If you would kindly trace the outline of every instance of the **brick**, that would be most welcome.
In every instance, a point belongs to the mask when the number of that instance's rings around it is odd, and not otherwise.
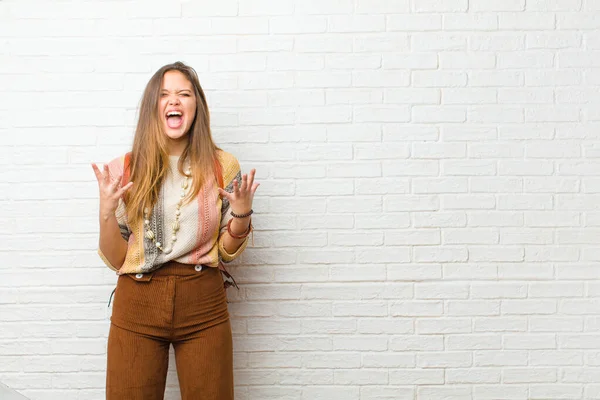
[[[501,3],[495,2],[492,0],[470,0],[470,11],[482,12],[483,11],[525,11],[525,0],[508,0]]]
[[[462,50],[466,50],[467,46],[467,41],[466,37],[458,34],[421,33],[415,33],[411,38],[411,46],[414,50],[421,51],[439,51]]]
[[[499,28],[503,30],[552,30],[555,26],[555,16],[553,13],[539,12],[528,12],[527,13],[517,12],[504,12],[499,15]],[[583,17],[580,13],[578,16]]]
[[[364,318],[359,321],[358,332],[364,334],[407,334],[414,333],[413,325],[413,321],[409,319],[394,318],[390,319],[374,318],[372,319]]]
[[[573,193],[578,192],[581,185],[579,179],[567,178],[541,177],[524,178],[524,187],[528,192],[549,193]],[[549,212],[545,212],[546,216],[560,225],[566,221],[572,220],[575,218],[574,214],[568,214],[563,218]],[[533,221],[541,214],[537,213],[533,213],[529,220]]]
[[[423,179],[413,179],[414,192],[418,194],[455,193],[466,193],[468,192],[466,179],[460,178],[447,178],[443,179],[429,178]]]
[[[359,387],[347,387],[334,386],[330,387],[326,386],[316,386],[308,388],[303,388],[301,400],[325,400],[329,399],[338,395],[346,399],[351,400],[359,400]]]
[[[582,0],[532,0],[527,2],[527,10],[536,11],[577,11],[581,10]]]
[[[477,366],[488,367],[522,366],[527,365],[527,352],[508,350],[477,350],[473,352],[473,365]]]
[[[390,311],[392,316],[440,316],[442,313],[442,302],[436,301],[415,301],[413,302],[395,302],[390,305]]]
[[[504,348],[509,350],[514,349],[526,350],[549,349],[556,349],[557,341],[554,334],[539,334],[515,335],[504,335]]]
[[[582,318],[565,317],[561,318],[557,317],[532,317],[530,321],[530,328],[531,332],[582,332],[584,326]]]
[[[333,308],[333,312],[334,316],[349,317],[382,317],[388,315],[387,308],[385,303],[366,303],[334,303]]]
[[[600,23],[596,17],[596,15],[592,13],[588,14],[587,15],[579,12],[562,12],[556,15],[557,24],[557,28],[561,29],[594,29],[600,27]],[[591,3],[587,2],[586,5],[591,5]]]
[[[478,210],[483,209],[494,209],[496,202],[493,196],[473,194],[459,194],[453,195],[445,195],[442,200],[442,204],[443,208],[448,210],[459,209],[463,210],[468,209]],[[485,234],[482,240],[486,240]],[[453,234],[450,234],[449,237]],[[487,236],[488,240],[489,236]]]
[[[360,14],[364,13],[371,14],[376,14],[381,13],[385,14],[389,13],[393,14],[404,13],[408,12],[410,8],[408,0],[358,0],[356,7],[356,12]]]
[[[440,265],[436,264],[424,264],[412,265],[391,265],[387,267],[388,279],[401,281],[404,280],[411,281],[432,280],[441,278],[442,274]]]
[[[331,32],[341,33],[356,32],[376,32],[385,31],[385,16],[381,15],[356,15],[352,16],[340,15],[337,15],[328,17],[328,31]]]
[[[388,372],[384,370],[371,370],[363,368],[359,371],[339,369],[334,371],[334,383],[340,385],[353,385],[376,384],[388,384]]]
[[[501,372],[491,370],[488,368],[459,368],[448,371],[446,379],[449,384],[481,384],[500,383],[501,379]],[[470,388],[462,388],[462,390],[469,390],[470,394]]]
[[[473,284],[470,290],[470,294],[472,298],[484,299],[523,298],[527,297],[528,292],[527,285],[511,283],[497,283],[495,284]]]
[[[396,89],[392,88],[390,89],[385,89],[384,94],[384,103],[399,104],[439,104],[440,98],[439,90],[430,88],[414,89]]]
[[[480,316],[496,315],[500,315],[500,302],[496,301],[469,300],[467,301],[454,300],[452,301],[448,301],[448,315],[457,316],[473,316],[482,315]]]
[[[361,364],[361,356],[359,352],[353,353],[340,352],[332,353],[321,353],[312,351],[312,353],[302,354],[302,362],[305,367],[310,368],[359,368]]]
[[[239,16],[248,15],[285,15],[292,14],[294,9],[293,1],[287,0],[282,1],[277,3],[277,6],[273,7],[268,1],[264,0],[249,0],[239,4],[238,13]]]
[[[383,102],[384,90],[383,88],[349,88],[347,89],[326,89],[326,104],[378,104]],[[352,124],[354,125],[348,128],[348,135],[356,129],[363,129],[362,126],[372,126],[372,124]],[[331,128],[338,129],[341,127],[339,126],[332,125]],[[379,132],[381,131],[381,127],[378,128]],[[368,132],[364,132],[365,137]],[[370,132],[371,134],[375,134],[375,132]]]
[[[436,14],[429,14],[425,15],[415,14],[392,14],[387,16],[386,25],[388,30],[393,31],[416,31],[420,32],[425,31],[430,31],[441,30],[442,26],[442,15]]]
[[[459,399],[471,399],[472,389],[467,387],[455,387],[449,386],[445,387],[433,386],[428,387],[426,386],[422,386],[417,389],[417,395],[420,398],[430,398]]]
[[[443,338],[440,336],[428,336],[406,335],[401,335],[399,336],[394,336],[390,338],[390,349],[394,351],[435,351],[433,350],[441,351],[443,348]]]
[[[514,35],[474,35],[470,38],[469,47],[470,50],[481,51],[495,51],[502,52],[523,50],[525,47],[525,36],[513,34]],[[518,0],[523,1],[525,0]]]
[[[377,367],[394,368],[408,368],[416,366],[415,359],[415,355],[411,354],[395,353],[364,353],[362,357],[362,362],[364,366],[373,368]]]
[[[474,394],[474,398],[489,400],[493,399],[498,400],[522,400],[529,399],[528,385],[512,385],[500,384],[498,385],[482,385],[478,386],[473,389]]]
[[[384,266],[370,266],[367,268],[360,266],[355,267],[349,266],[331,266],[330,271],[331,281],[385,281],[386,273]]]
[[[312,15],[335,14],[348,14],[353,12],[354,8],[354,2],[351,0],[308,0],[301,3],[295,4],[295,13],[302,15]]]
[[[531,385],[530,390],[530,396],[533,398],[547,398],[549,395],[558,400],[563,399],[567,399],[579,397],[583,394],[583,388],[574,385],[558,384],[544,385],[540,384],[538,385]]]
[[[507,315],[511,314],[515,315],[544,314],[554,314],[557,310],[557,305],[556,301],[550,300],[504,300],[502,304],[502,313]]]
[[[327,27],[327,19],[322,16],[301,16],[296,15],[292,16],[270,16],[268,25],[270,34],[283,34],[322,33],[326,31]],[[299,11],[297,6],[296,11],[297,13]],[[303,2],[302,4],[310,3],[308,2]]]
[[[464,319],[456,318],[448,319],[426,318],[421,318],[416,322],[417,332],[419,334],[447,334],[466,333],[470,333],[472,328],[470,319],[462,318]],[[436,363],[436,357],[432,356],[430,361],[434,364]],[[438,353],[437,356],[441,356]]]
[[[333,349],[337,351],[341,350],[346,351],[350,350],[355,351],[385,351],[388,347],[387,341],[382,341],[379,336],[374,335],[370,335],[352,336],[354,337],[336,335],[333,339]]]
[[[457,72],[449,70],[439,71],[423,71],[419,70],[412,72],[412,82],[415,87],[424,88],[448,88],[465,87],[467,84],[467,74],[464,72]]]
[[[448,30],[469,31],[494,31],[498,29],[498,16],[491,13],[490,14],[484,13],[471,13],[467,14],[448,14],[444,16],[443,25],[444,23],[444,29]]]
[[[368,55],[346,54],[332,54],[325,57],[325,64],[327,68],[338,69],[367,69],[371,70],[380,68],[382,64],[382,57],[379,55]]]
[[[444,383],[444,375],[443,370],[439,369],[395,369],[390,371],[389,380],[390,383],[396,385],[416,385],[433,384],[438,385]]]
[[[353,42],[352,51],[358,53],[387,52],[408,51],[410,48],[410,44],[408,35],[401,33],[388,33],[384,34],[364,34],[354,38]]]
[[[451,298],[466,299],[469,295],[469,290],[468,285],[464,284],[450,283],[436,284],[438,283],[419,283],[415,285],[415,298],[420,299],[453,299]]]
[[[440,353],[432,352],[430,353],[423,353],[417,354],[417,365],[422,368],[454,368],[467,367],[471,366],[472,360],[471,354],[468,352],[446,352]]]
[[[415,4],[414,11],[419,12],[461,12],[466,12],[468,8],[468,0],[423,0]]]
[[[527,332],[527,321],[526,317],[492,317],[488,318],[475,318],[475,332],[481,333],[482,332]]]
[[[532,366],[555,366],[559,365],[564,366],[574,366],[583,365],[583,353],[576,351],[554,350],[534,350],[529,352]]]

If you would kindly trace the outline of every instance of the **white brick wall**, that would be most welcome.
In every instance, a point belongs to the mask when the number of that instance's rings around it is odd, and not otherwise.
[[[600,0],[240,0],[200,1],[0,0],[0,381],[35,400],[102,400],[108,326],[105,307],[116,278],[97,258],[97,187],[89,163],[107,161],[129,149],[140,92],[155,69],[179,59],[195,67],[208,96],[216,142],[239,158],[244,170],[256,167],[261,184],[255,204],[255,244],[232,269],[242,288],[228,291],[234,332],[236,400],[581,399],[600,399],[600,267],[600,122]],[[175,367],[171,358],[166,399],[179,399]]]

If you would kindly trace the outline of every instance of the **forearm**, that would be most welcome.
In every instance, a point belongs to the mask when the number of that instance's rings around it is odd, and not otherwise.
[[[226,251],[231,254],[235,253],[240,247],[244,243],[245,239],[236,239],[232,237],[226,230],[222,237],[223,242],[223,246]],[[248,229],[250,224],[250,217],[246,217],[242,218],[233,218],[230,228],[232,232],[236,235],[241,235],[245,233]]]
[[[121,235],[116,217],[114,213],[108,214],[104,214],[101,212],[99,217],[100,231],[99,247],[105,258],[109,261],[111,265],[118,269],[123,265],[127,250],[127,242]]]

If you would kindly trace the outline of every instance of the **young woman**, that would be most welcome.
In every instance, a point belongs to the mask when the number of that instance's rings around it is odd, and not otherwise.
[[[255,169],[242,176],[237,158],[215,146],[211,136],[209,114],[205,96],[194,70],[179,61],[162,67],[152,77],[144,90],[132,151],[111,161],[102,171],[92,163],[100,190],[100,230],[99,253],[104,262],[119,275],[115,292],[108,343],[106,398],[110,400],[146,400],[163,399],[167,372],[169,347],[173,344],[182,399],[233,400],[232,339],[224,283],[221,273],[228,276],[223,265],[239,256],[245,249],[250,231],[253,196],[259,184],[254,182]]]

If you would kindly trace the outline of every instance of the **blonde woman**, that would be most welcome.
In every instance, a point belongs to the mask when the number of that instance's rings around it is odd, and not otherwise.
[[[163,399],[168,365],[169,345],[173,344],[182,399],[233,400],[232,338],[225,291],[229,280],[223,280],[222,274],[230,278],[223,266],[244,252],[251,229],[252,199],[259,184],[254,182],[255,169],[242,176],[237,158],[216,146],[211,136],[209,114],[205,96],[194,70],[179,61],[162,67],[150,79],[143,94],[132,151],[112,161],[101,170],[92,163],[100,191],[100,236],[98,252],[105,263],[119,275],[115,292],[108,343],[106,398],[110,400],[146,400]]]

